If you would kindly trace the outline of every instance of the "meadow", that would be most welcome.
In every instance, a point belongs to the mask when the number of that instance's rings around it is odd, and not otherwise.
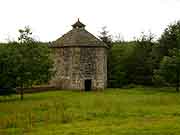
[[[20,101],[19,95],[15,95],[11,97],[0,97],[0,135],[180,135],[180,93],[176,93],[174,88],[150,88],[136,87],[138,88],[120,89],[107,89],[102,92],[84,92],[62,91],[64,90],[29,94],[25,94],[23,101]]]

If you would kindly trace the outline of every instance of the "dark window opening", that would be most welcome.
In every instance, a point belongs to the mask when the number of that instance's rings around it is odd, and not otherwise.
[[[92,84],[91,80],[85,80],[85,91],[91,91],[91,84]]]

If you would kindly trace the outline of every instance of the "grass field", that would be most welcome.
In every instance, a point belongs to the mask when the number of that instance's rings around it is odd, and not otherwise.
[[[83,92],[61,91],[46,92],[42,93],[30,94],[25,95],[24,101],[20,101],[19,96],[14,96],[6,98],[0,97],[0,135],[180,135],[180,94],[176,93],[174,89],[142,88],[133,88],[131,89],[108,89],[103,92]]]

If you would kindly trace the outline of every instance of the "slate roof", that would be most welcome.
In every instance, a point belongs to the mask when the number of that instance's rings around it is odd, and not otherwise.
[[[52,47],[104,47],[108,48],[108,46],[103,42],[90,33],[86,30],[85,29],[85,25],[79,21],[79,18],[78,21],[74,24],[72,25],[73,29],[68,32],[61,37],[59,38],[55,41],[53,43],[51,46]]]

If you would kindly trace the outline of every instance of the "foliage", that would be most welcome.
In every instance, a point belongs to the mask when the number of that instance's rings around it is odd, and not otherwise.
[[[153,70],[154,66],[154,62],[152,54],[153,47],[155,43],[152,41],[154,37],[153,36],[151,33],[149,35],[145,35],[143,32],[142,35],[136,42],[134,42],[135,47],[133,52],[129,58],[126,66],[127,70],[128,78],[130,83],[146,85],[152,85]]]
[[[20,32],[19,43],[15,42],[10,43],[6,45],[1,46],[0,57],[0,66],[1,64],[0,73],[0,86],[20,87],[22,88],[26,87],[30,87],[34,84],[41,84],[46,82],[50,79],[53,74],[52,67],[53,69],[53,63],[50,57],[50,51],[47,44],[36,42],[30,38],[31,33],[30,30],[25,27],[25,30],[20,30]]]
[[[23,29],[19,29],[20,36],[18,37],[18,41],[21,43],[26,43],[35,42],[35,40],[31,37],[32,35],[31,28],[29,26],[25,26],[25,28]]]
[[[12,43],[8,45],[6,45],[1,47],[0,56],[0,62],[1,68],[0,73],[1,71],[0,78],[0,82],[1,86],[4,85],[10,86],[15,87],[13,86],[20,87],[28,87],[35,83],[47,82],[47,81],[50,77],[51,73],[50,71],[52,67],[52,63],[49,57],[49,49],[44,45],[39,45],[39,43],[34,44],[34,43],[30,45],[31,44],[25,45],[21,45],[17,43]]]
[[[164,85],[172,85],[176,84],[176,88],[178,92],[179,90],[180,72],[180,21],[177,22],[168,26],[165,30],[161,37],[159,46],[162,56],[162,60],[161,60],[159,69],[154,70],[154,82],[158,82]]]
[[[169,54],[169,49],[178,48],[180,47],[180,21],[178,21],[174,23],[169,25],[164,31],[159,40],[160,45],[159,46],[159,50],[161,51],[159,51],[162,55],[163,56],[168,56]]]
[[[102,32],[101,30],[99,38],[110,47],[111,47],[112,43],[111,45],[112,42],[112,39],[110,33],[109,35],[109,31],[107,31],[107,27],[105,26],[103,27],[102,28]]]
[[[0,68],[1,66],[0,71],[0,87],[14,87],[16,86],[16,82],[14,76],[15,78],[15,74],[13,74],[14,71],[16,66],[17,66],[16,64],[18,60],[17,60],[15,56],[17,56],[17,50],[13,47],[8,46],[10,45],[3,45],[1,46],[0,47]]]
[[[156,82],[160,84],[164,84],[169,85],[174,82],[175,78],[175,73],[174,75],[175,69],[175,65],[172,63],[174,63],[172,58],[168,56],[165,56],[162,60],[160,64],[160,68],[159,69],[154,71],[155,73],[154,77],[155,81]]]
[[[142,34],[142,36],[137,41],[129,42],[118,42],[114,43],[112,48],[111,49],[110,64],[111,73],[110,78],[110,87],[121,87],[125,85],[132,84],[151,85],[152,85],[153,69],[154,69],[156,65],[155,52],[155,43],[151,40],[153,40],[153,37],[151,33],[148,35]]]
[[[173,49],[174,48],[179,49],[180,45],[180,21],[175,23],[168,26],[165,30],[158,42],[154,42],[154,36],[151,32],[146,36],[143,32],[140,38],[135,41],[131,42],[114,42],[109,54],[109,63],[108,67],[109,71],[109,84],[108,82],[109,87],[121,87],[125,85],[133,84],[148,85],[153,85],[155,84],[159,86],[162,85],[169,85],[171,84],[179,86],[177,82],[179,74],[177,60],[178,56],[179,58],[178,52]],[[168,72],[165,69],[170,70],[174,72]],[[164,73],[168,74],[163,77],[163,73]],[[167,64],[170,62],[171,66]],[[174,69],[172,66],[174,62]],[[177,53],[171,53],[175,51]]]
[[[170,50],[170,56],[164,56],[160,64],[160,68],[159,69],[154,71],[155,72],[154,76],[155,82],[157,81],[159,83],[168,85],[172,86],[170,85],[175,85],[175,83],[177,87],[177,91],[179,91],[178,86],[179,88],[180,72],[180,50],[178,49],[174,49]]]
[[[111,81],[110,83],[111,75],[111,71],[112,73],[111,69],[112,65],[111,66],[111,62],[112,50],[111,52],[112,44],[112,39],[110,33],[109,35],[109,31],[105,30],[108,28],[105,26],[103,28],[102,26],[102,31],[100,33],[99,38],[108,46],[107,57],[107,81],[108,87],[111,87]]]
[[[127,63],[128,60],[132,53],[134,49],[134,43],[132,42],[120,42],[118,43],[114,43],[110,51],[111,51],[111,55],[109,57],[110,72],[109,81],[109,87],[121,87],[128,84],[127,71],[126,67]]]

